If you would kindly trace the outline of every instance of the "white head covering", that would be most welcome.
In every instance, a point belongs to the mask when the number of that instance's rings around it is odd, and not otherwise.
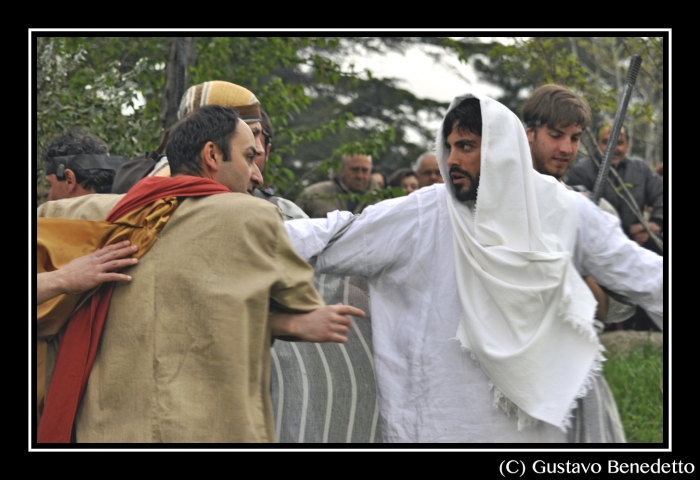
[[[479,99],[482,113],[481,174],[475,213],[455,198],[447,164],[448,156],[441,127],[436,141],[438,162],[448,191],[448,208],[452,224],[458,288],[462,305],[462,313],[457,338],[484,370],[493,385],[495,402],[507,412],[517,411],[519,429],[540,420],[564,428],[568,425],[575,400],[585,395],[594,374],[601,370],[602,352],[593,324],[596,301],[571,262],[579,216],[573,194],[553,178],[540,175],[533,168],[528,142],[522,125],[517,116],[503,105],[485,96],[468,94],[454,99],[448,112],[469,96]]]

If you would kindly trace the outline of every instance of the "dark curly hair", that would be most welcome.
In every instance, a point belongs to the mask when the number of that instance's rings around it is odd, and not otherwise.
[[[51,159],[57,157],[85,154],[108,155],[109,153],[107,144],[97,136],[77,128],[67,131],[49,143],[42,153],[42,159],[45,164],[46,174],[56,174],[55,167]],[[93,189],[98,191],[106,187],[111,187],[115,174],[115,170],[86,170],[76,166],[71,168],[75,176],[77,183],[87,190]]]

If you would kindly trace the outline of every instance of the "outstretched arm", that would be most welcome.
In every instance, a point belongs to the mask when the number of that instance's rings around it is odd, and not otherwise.
[[[580,219],[578,248],[576,255],[576,265],[582,275],[591,275],[598,284],[630,298],[632,302],[642,307],[662,330],[664,307],[663,303],[664,289],[663,257],[641,247],[635,242],[627,238],[619,226],[619,220],[612,216],[603,212],[582,196],[578,196]]]
[[[301,258],[307,261],[321,253],[326,247],[329,241],[345,227],[350,223],[354,216],[351,212],[342,211],[335,211],[327,214],[325,218],[301,219],[286,221],[284,225],[296,252]]]
[[[81,293],[108,281],[131,281],[131,276],[116,272],[122,268],[136,264],[138,260],[129,256],[137,251],[138,246],[132,246],[128,240],[99,249],[91,254],[77,258],[58,270],[37,274],[37,305],[42,303],[60,294],[76,294]]]
[[[358,317],[364,317],[365,313],[356,307],[340,304],[329,305],[304,314],[278,313],[270,315],[270,323],[273,336],[282,337],[294,337],[288,340],[297,340],[313,342],[329,342],[342,343],[346,342],[351,323],[350,315]]]

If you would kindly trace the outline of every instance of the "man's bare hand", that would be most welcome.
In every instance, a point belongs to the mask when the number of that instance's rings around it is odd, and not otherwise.
[[[651,231],[655,234],[659,234],[659,233],[661,229],[659,225],[652,221],[650,221],[649,220],[648,225]]]
[[[303,341],[316,342],[330,342],[343,343],[347,341],[347,335],[350,329],[352,322],[350,315],[358,317],[365,317],[365,313],[356,307],[340,304],[329,305],[305,314],[276,313],[270,316],[272,332],[273,336],[291,336]]]
[[[641,223],[637,223],[630,226],[630,237],[640,245],[643,246],[649,239],[649,235],[646,231]],[[659,225],[654,222],[650,221],[648,223],[650,229],[654,234],[658,234],[660,231]]]
[[[60,294],[77,294],[91,289],[105,282],[114,281],[130,281],[132,276],[116,272],[122,268],[136,264],[138,259],[129,257],[139,249],[127,240],[100,249],[91,254],[77,258],[58,270],[37,274],[37,304],[40,304]]]

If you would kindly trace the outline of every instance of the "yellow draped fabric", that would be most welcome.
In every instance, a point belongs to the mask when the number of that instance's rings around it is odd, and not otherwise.
[[[156,201],[130,212],[113,222],[80,220],[42,217],[37,219],[37,273],[48,272],[61,268],[74,259],[91,253],[105,246],[127,240],[139,247],[133,257],[140,258],[155,242],[158,235],[177,207],[177,197],[171,196]],[[45,392],[46,339],[59,333],[72,314],[93,294],[97,291],[97,287],[82,294],[60,295],[39,305],[37,309],[37,406],[39,415],[42,409]]]

